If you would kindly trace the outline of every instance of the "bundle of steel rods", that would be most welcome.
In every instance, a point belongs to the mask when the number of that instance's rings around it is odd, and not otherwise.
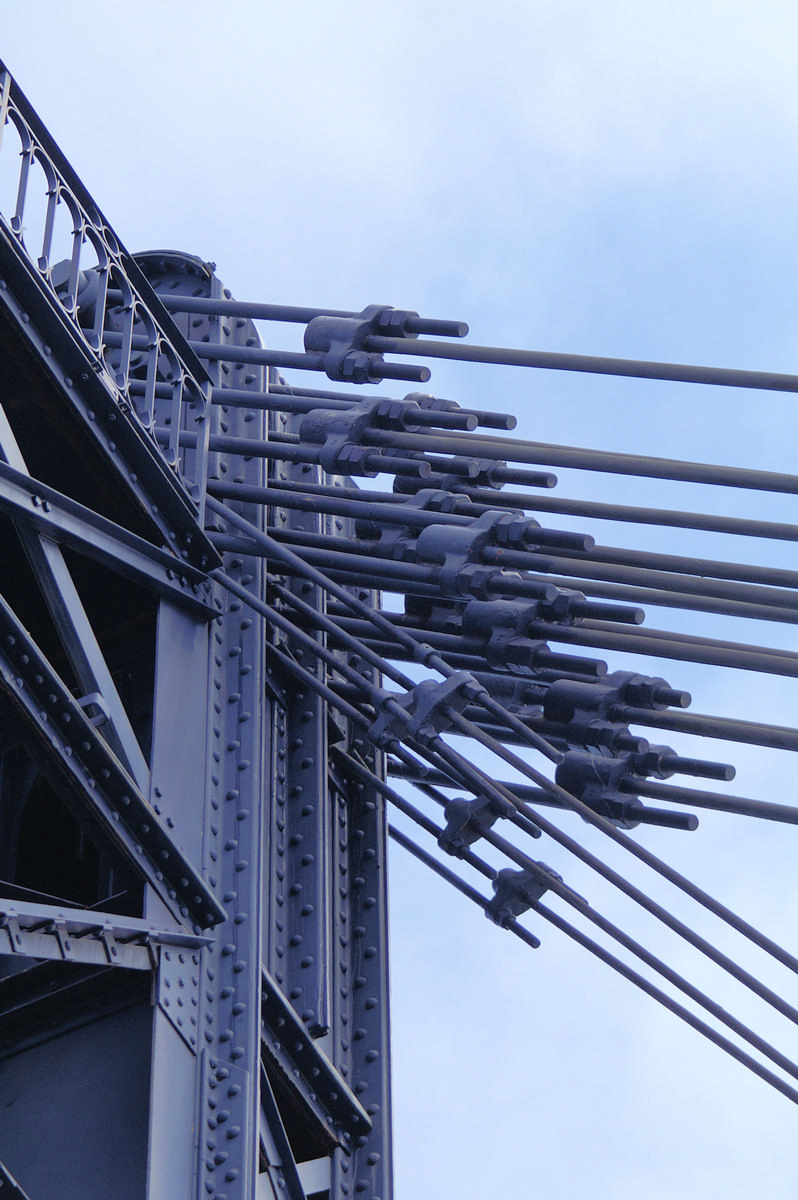
[[[795,1102],[798,1065],[596,909],[550,866],[530,857],[526,839],[549,842],[562,861],[593,872],[794,1025],[798,1010],[665,903],[560,824],[575,814],[730,930],[794,972],[798,960],[644,846],[637,829],[695,830],[697,809],[796,825],[798,809],[781,802],[726,793],[734,766],[648,741],[651,730],[780,750],[798,750],[798,730],[737,714],[692,713],[690,694],[675,682],[640,671],[639,657],[789,677],[798,676],[798,653],[791,649],[685,631],[683,617],[653,629],[643,625],[645,604],[676,614],[704,614],[787,627],[798,622],[798,571],[717,558],[598,543],[579,521],[613,522],[621,531],[643,525],[788,542],[798,539],[798,527],[782,522],[546,495],[558,484],[550,467],[798,495],[798,475],[530,442],[478,431],[511,431],[515,419],[414,392],[400,398],[289,385],[276,367],[320,370],[348,385],[423,376],[383,362],[389,353],[795,391],[797,377],[501,350],[421,340],[419,334],[462,338],[466,327],[376,306],[359,314],[166,296],[172,311],[306,323],[304,355],[204,342],[192,346],[206,360],[270,366],[268,389],[214,387],[210,453],[219,468],[207,478],[207,526],[222,556],[260,555],[268,563],[267,593],[258,596],[218,569],[216,579],[267,619],[274,635],[271,652],[280,669],[319,695],[354,731],[348,743],[335,746],[330,768],[343,784],[368,781],[400,815],[394,839],[532,948],[540,942],[519,920],[528,909],[582,945]],[[242,411],[269,413],[270,436],[259,440],[230,433],[230,415]],[[269,462],[267,486],[244,484],[235,463],[254,458]],[[550,514],[576,518],[577,528],[548,527],[540,521]],[[387,772],[374,771],[365,746],[382,750]],[[177,441],[190,454],[196,434],[180,430]],[[165,425],[154,433],[166,445],[176,432]],[[485,896],[471,880],[488,879],[492,894]],[[596,652],[614,654],[612,669]]]

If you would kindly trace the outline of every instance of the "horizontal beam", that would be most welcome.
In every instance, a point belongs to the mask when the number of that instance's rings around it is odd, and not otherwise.
[[[157,966],[157,953],[159,945],[174,945],[196,950],[209,943],[211,939],[178,931],[157,930],[145,921],[133,918],[120,918],[114,914],[57,906],[5,900],[0,896],[0,954],[16,955],[39,960],[57,960],[100,966],[116,966],[137,970],[151,970]]]
[[[39,533],[62,545],[78,551],[198,616],[210,619],[217,613],[210,603],[210,585],[206,575],[180,558],[138,536],[42,483],[0,461],[0,511],[6,512],[13,520],[22,519]]]

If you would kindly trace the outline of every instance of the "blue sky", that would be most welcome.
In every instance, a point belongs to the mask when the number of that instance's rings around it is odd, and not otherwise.
[[[415,0],[380,7],[357,0],[219,4],[140,1],[135,8],[41,1],[2,13],[0,53],[130,250],[177,247],[213,260],[236,297],[353,309],[378,301],[469,321],[473,342],[784,371],[796,371],[798,100],[795,84],[798,14],[789,2],[687,0],[498,0],[492,5]],[[706,1200],[750,1193],[785,1200],[797,1191],[793,1107],[557,934],[531,921],[544,943],[534,955],[415,864],[398,855],[393,862],[397,1192],[400,1200],[539,1194],[557,1200],[679,1197]],[[520,437],[788,471],[795,469],[795,398],[668,384],[437,364],[429,388],[466,405],[516,412]],[[644,841],[775,936],[795,945],[794,829],[705,814],[694,835],[646,832]],[[694,709],[794,724],[795,683],[639,659],[633,666],[694,691]],[[796,520],[794,498],[779,499],[561,473],[561,493]],[[535,849],[573,886],[746,1016],[749,1002],[585,874],[539,842]],[[699,745],[684,750],[737,763],[736,793],[791,802],[794,769],[787,756]],[[601,541],[792,563],[789,546],[717,545],[653,530],[600,528]],[[736,630],[724,618],[693,619],[652,609],[647,622],[796,648],[790,625]],[[752,1007],[749,1018],[795,1054],[795,1036]],[[773,970],[773,984],[794,996],[794,981]]]

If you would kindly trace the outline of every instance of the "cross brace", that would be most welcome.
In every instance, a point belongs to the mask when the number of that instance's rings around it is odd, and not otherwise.
[[[3,599],[0,599],[0,687],[35,734],[35,743],[48,766],[56,766],[68,782],[75,797],[140,875],[151,885],[173,912],[176,904],[182,917],[190,915],[202,928],[222,921],[225,912],[201,877],[173,841],[156,814]]]

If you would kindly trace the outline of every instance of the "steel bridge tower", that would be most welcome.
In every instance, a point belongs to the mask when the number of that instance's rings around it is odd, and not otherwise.
[[[588,947],[792,1099],[798,1099],[771,1048],[738,1021],[731,1028],[758,1058],[592,940],[596,932],[623,940],[556,871],[530,855],[526,840],[546,836],[596,870],[604,866],[557,827],[556,810],[572,809],[662,874],[671,871],[627,832],[647,823],[692,830],[697,806],[796,823],[794,809],[663,782],[677,774],[725,783],[732,768],[651,743],[629,726],[795,749],[798,734],[745,720],[688,714],[686,692],[634,665],[641,654],[796,673],[795,655],[639,628],[641,601],[754,617],[794,610],[796,579],[634,551],[606,554],[586,533],[544,527],[525,510],[739,532],[725,519],[547,500],[552,465],[775,488],[766,474],[511,441],[512,419],[464,409],[418,390],[398,399],[373,391],[383,380],[425,384],[429,371],[406,357],[439,356],[706,381],[699,371],[465,346],[466,327],[379,305],[352,314],[233,301],[211,264],[183,252],[128,253],[6,70],[0,65],[0,1051],[0,1194],[32,1200],[346,1200],[389,1200],[392,1187],[386,856],[389,805],[420,828],[419,844],[398,826],[391,835],[530,947],[539,941],[519,919],[530,909]],[[255,319],[306,325],[303,354],[263,348]],[[496,756],[526,781],[506,784],[445,740],[449,730]],[[325,390],[286,380],[291,371],[323,371]],[[610,671],[594,650],[631,655],[632,669]],[[712,382],[779,387],[720,371]],[[590,936],[563,917],[570,908],[589,924]],[[488,844],[508,865],[479,857]],[[698,1009],[708,999],[687,985]]]

